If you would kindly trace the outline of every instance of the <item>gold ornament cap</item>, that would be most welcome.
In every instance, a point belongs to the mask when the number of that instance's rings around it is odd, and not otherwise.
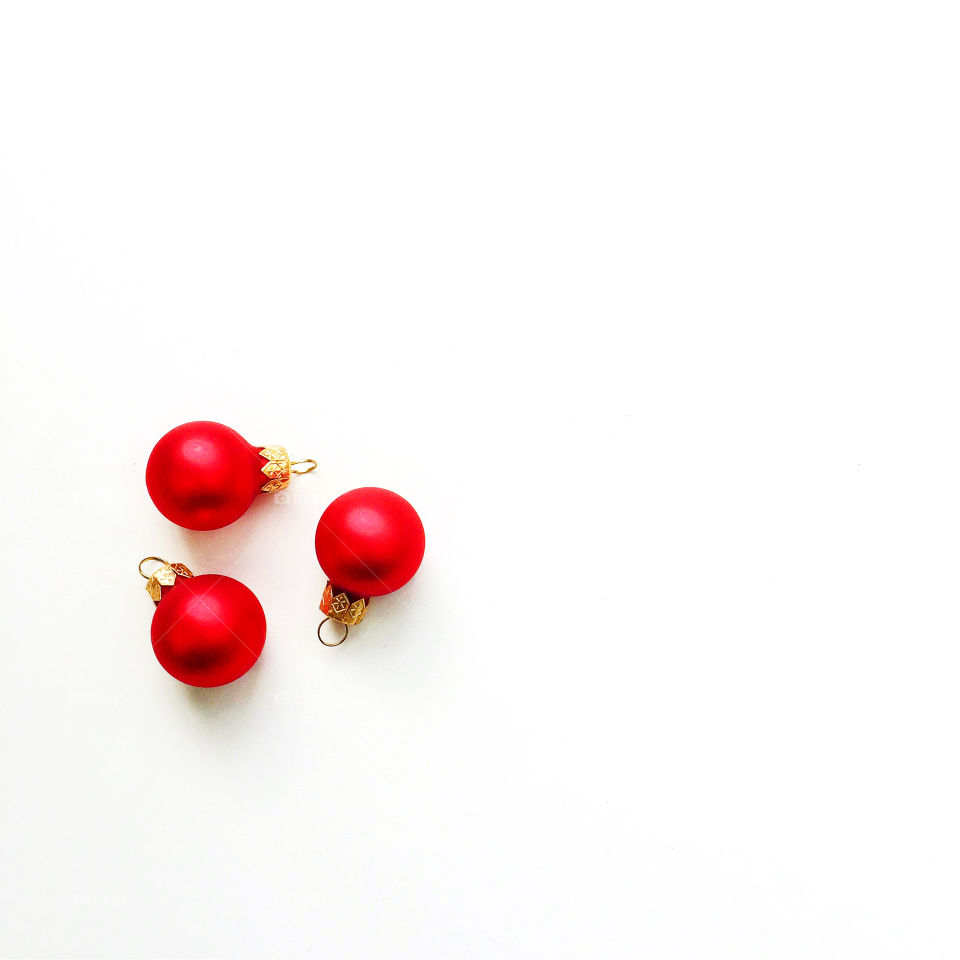
[[[192,572],[182,563],[171,563],[159,557],[147,557],[141,561],[138,568],[140,575],[147,579],[146,590],[153,601],[158,604],[162,596],[162,586],[172,586],[175,582],[177,576],[192,577]],[[155,561],[161,564],[151,575],[143,572],[143,564],[150,561]]]
[[[348,634],[350,626],[358,624],[364,619],[369,603],[369,598],[351,598],[345,591],[339,590],[335,593],[331,581],[327,582],[320,605],[320,610],[325,616],[319,625],[317,631],[318,638],[326,646],[337,646],[345,640]],[[324,639],[323,626],[331,619],[344,627],[342,635],[339,640],[332,642]]]
[[[328,581],[324,591],[319,610],[327,617],[349,626],[359,624],[366,614],[368,603],[364,598],[351,599],[349,595],[343,591],[333,592],[333,585]]]
[[[292,462],[285,446],[269,446],[261,449],[258,454],[267,461],[260,471],[267,477],[267,482],[261,486],[261,492],[271,493],[286,489],[289,485],[292,474],[302,474],[310,472],[318,466],[316,460],[310,459]],[[297,470],[292,468],[304,464],[309,464],[306,469]]]

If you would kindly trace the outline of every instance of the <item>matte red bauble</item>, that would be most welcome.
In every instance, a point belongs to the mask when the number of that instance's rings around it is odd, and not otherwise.
[[[289,485],[291,474],[307,473],[317,467],[315,460],[291,461],[286,449],[280,446],[262,447],[249,444],[237,431],[214,421],[193,421],[170,430],[155,445],[147,462],[146,483],[150,497],[163,515],[180,526],[195,530],[210,530],[228,525],[244,514],[259,493],[269,493],[284,489]],[[294,470],[299,464],[311,464],[306,469]]]
[[[258,659],[265,643],[266,623],[263,610],[255,595],[245,585],[229,577],[210,574],[195,576],[182,564],[171,564],[159,558],[152,557],[140,562],[140,572],[148,580],[147,589],[156,606],[151,626],[151,637],[155,655],[165,670],[178,680],[196,687],[215,687],[231,682],[246,673]],[[141,568],[147,560],[157,561],[162,565],[148,576]]]
[[[386,595],[404,586],[418,570],[425,551],[425,533],[420,517],[408,501],[392,491],[376,487],[364,487],[347,492],[333,501],[324,512],[318,524],[315,539],[317,558],[328,580],[320,608],[327,618],[342,623],[346,628],[363,620],[370,597]]]

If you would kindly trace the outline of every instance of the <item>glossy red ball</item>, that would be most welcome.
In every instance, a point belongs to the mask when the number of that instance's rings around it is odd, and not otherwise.
[[[195,421],[173,428],[158,441],[150,455],[146,471],[146,484],[153,502],[165,517],[180,526],[195,530],[209,530],[226,526],[241,517],[260,491],[265,479],[261,469],[265,461],[259,454],[260,448],[252,446],[238,433],[225,425],[210,421]]]
[[[176,679],[196,687],[216,687],[236,680],[250,669],[259,657],[265,643],[266,623],[263,610],[255,595],[242,583],[226,576],[206,574],[192,577],[179,577],[158,603],[151,625],[151,637],[154,651],[161,665]]]
[[[357,597],[381,596],[399,589],[414,576],[422,560],[425,547],[424,527],[416,511],[402,496],[382,488],[364,487],[347,492],[333,501],[324,512],[317,527],[315,544],[318,560],[324,572],[334,585]]]

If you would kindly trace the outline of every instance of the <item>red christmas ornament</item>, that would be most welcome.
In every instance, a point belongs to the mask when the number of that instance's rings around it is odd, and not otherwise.
[[[180,526],[195,530],[210,530],[228,525],[244,514],[257,495],[284,489],[289,485],[291,474],[308,473],[318,465],[314,460],[292,461],[283,446],[260,447],[249,444],[240,434],[225,425],[210,421],[195,421],[178,426],[164,435],[153,448],[146,468],[146,483],[151,499],[163,515]],[[295,470],[291,468],[301,464],[311,464],[305,470]]]
[[[146,590],[157,605],[150,628],[154,653],[165,670],[178,680],[195,687],[217,687],[236,680],[250,669],[259,657],[265,643],[266,623],[263,610],[255,595],[245,585],[229,577],[209,574],[194,576],[184,564],[171,564],[155,556],[141,561],[140,572],[148,581]],[[162,564],[150,575],[143,573],[142,566],[149,560]]]
[[[420,517],[408,501],[392,491],[376,487],[364,487],[347,492],[333,501],[324,512],[318,524],[315,540],[317,558],[328,579],[320,609],[327,616],[318,629],[321,642],[334,646],[346,639],[348,627],[363,620],[371,597],[389,594],[402,587],[414,576],[423,558],[425,547],[425,533]],[[336,643],[326,643],[320,631],[327,618],[345,625],[343,637]]]

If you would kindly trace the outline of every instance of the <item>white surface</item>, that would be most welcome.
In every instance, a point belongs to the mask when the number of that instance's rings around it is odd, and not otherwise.
[[[0,954],[32,957],[419,958],[956,958],[958,829],[958,499],[956,11],[948,3],[511,3],[5,4],[0,17],[0,231],[4,414]],[[263,499],[235,526],[209,535],[179,531],[154,511],[142,481],[150,446],[170,426],[208,417],[322,462],[284,504]],[[334,651],[314,638],[322,580],[311,545],[318,515],[333,496],[362,483],[396,488],[420,509],[429,539],[420,575]],[[162,672],[148,645],[152,609],[135,564],[154,552],[243,580],[260,596],[270,625],[264,657],[252,673],[227,689],[193,692]]]

